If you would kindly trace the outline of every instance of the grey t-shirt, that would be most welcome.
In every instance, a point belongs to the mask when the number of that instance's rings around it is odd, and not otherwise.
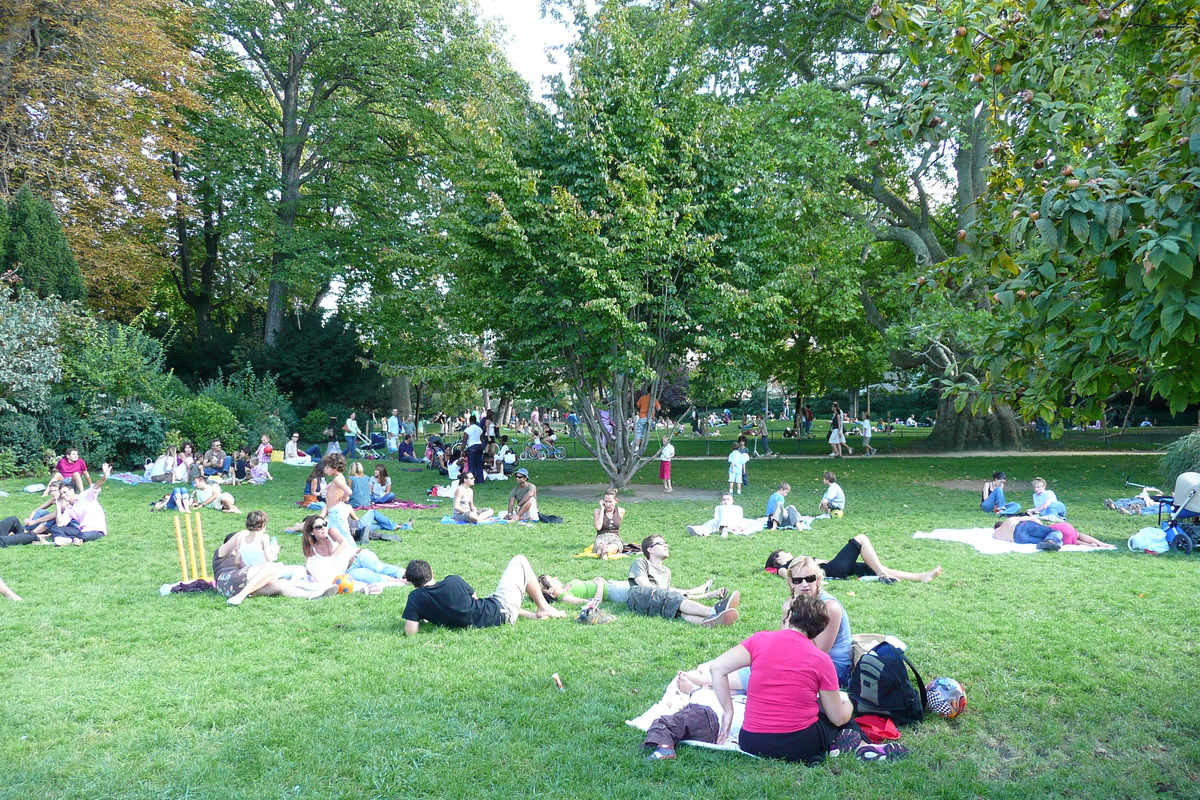
[[[645,576],[652,586],[661,589],[670,589],[671,575],[671,570],[663,564],[656,566],[643,557],[637,559],[631,566],[629,573],[629,582],[630,586],[637,585],[636,579],[641,576]]]

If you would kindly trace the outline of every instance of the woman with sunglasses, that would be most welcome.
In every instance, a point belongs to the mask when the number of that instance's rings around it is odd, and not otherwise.
[[[793,598],[802,596],[819,598],[825,605],[828,617],[828,624],[820,633],[813,637],[813,643],[821,650],[828,653],[836,669],[839,686],[846,687],[849,683],[852,664],[851,655],[852,635],[848,617],[839,601],[823,589],[824,573],[811,556],[800,556],[791,562],[786,571],[791,595],[783,605],[782,612],[786,621]]]
[[[922,573],[911,573],[890,568],[883,564],[866,534],[860,534],[849,540],[832,560],[816,560],[827,579],[836,580],[877,576],[882,583],[890,585],[902,580],[916,581],[928,583],[942,573],[941,567]],[[768,557],[765,570],[786,576],[786,569],[793,559],[792,553],[782,550],[775,550]]]
[[[400,567],[384,563],[370,550],[354,547],[336,529],[329,527],[327,520],[318,515],[305,518],[302,539],[302,547],[306,560],[306,567],[312,580],[323,585],[330,585],[338,575],[347,574],[356,582],[364,585],[363,592],[374,594],[380,592],[386,586],[408,585],[403,578],[404,570]]]

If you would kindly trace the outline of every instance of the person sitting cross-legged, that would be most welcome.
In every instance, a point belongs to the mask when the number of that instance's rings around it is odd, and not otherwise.
[[[74,483],[65,482],[60,486],[54,522],[48,526],[47,533],[56,547],[71,544],[79,545],[102,538],[107,534],[107,525],[104,511],[98,500],[99,493],[112,471],[112,466],[106,462],[102,467],[101,477],[81,494],[77,494]]]
[[[529,475],[527,469],[521,468],[514,473],[516,485],[510,493],[507,512],[505,519],[511,522],[526,521],[532,521],[536,522],[540,520],[537,501],[537,486],[529,481]]]
[[[708,536],[719,533],[723,537],[727,537],[731,533],[748,533],[742,507],[734,504],[732,495],[727,492],[722,495],[720,504],[714,508],[714,517],[707,522],[700,525],[686,526],[685,530],[688,534],[696,536]]]
[[[731,592],[725,588],[711,590],[712,580],[687,591],[670,587],[671,571],[664,562],[669,556],[669,546],[661,536],[651,535],[642,541],[642,556],[631,565],[629,576],[630,589],[626,604],[632,612],[650,616],[659,616],[669,619],[679,617],[690,623],[710,627],[733,624],[738,618],[739,591]],[[705,598],[721,598],[711,609],[693,600],[694,596]]]
[[[1020,505],[1015,502],[1005,502],[1004,487],[1007,479],[1005,473],[998,471],[993,473],[992,480],[983,484],[981,510],[986,512],[1011,516],[1020,512]]]
[[[509,561],[493,594],[481,599],[477,597],[470,585],[458,575],[450,575],[436,581],[429,563],[423,560],[411,560],[405,569],[404,577],[414,588],[409,594],[403,614],[405,635],[415,635],[423,622],[458,628],[483,628],[515,623],[518,618],[546,619],[566,616],[565,612],[551,607],[544,598],[536,573],[524,555],[516,555]],[[535,604],[536,613],[521,609],[522,599],[527,596]]]

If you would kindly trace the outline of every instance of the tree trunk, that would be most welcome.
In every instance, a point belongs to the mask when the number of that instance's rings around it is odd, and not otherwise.
[[[935,426],[924,444],[925,449],[946,452],[959,452],[973,450],[1025,450],[1027,446],[1021,422],[1008,405],[996,405],[983,415],[977,416],[970,410],[970,401],[961,411],[956,411],[953,398],[944,396],[939,401]]]
[[[411,397],[411,383],[408,374],[401,374],[391,378],[390,385],[390,396],[392,407],[398,409],[401,420],[408,419],[413,413],[413,409]]]

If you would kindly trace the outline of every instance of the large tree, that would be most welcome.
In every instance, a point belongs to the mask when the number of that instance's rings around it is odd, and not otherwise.
[[[815,84],[837,93],[869,123],[898,112],[907,115],[906,127],[889,126],[895,136],[870,133],[857,123],[836,133],[853,167],[839,176],[858,199],[858,208],[844,210],[846,223],[866,232],[877,244],[898,243],[910,253],[909,277],[913,281],[947,261],[960,249],[953,232],[973,220],[976,200],[983,188],[982,176],[994,135],[976,97],[964,96],[938,109],[903,104],[902,92],[919,83],[939,54],[929,50],[917,58],[904,58],[892,41],[881,41],[863,24],[869,15],[882,16],[866,2],[848,4],[826,0],[800,4],[745,0],[696,0],[697,22],[711,48],[713,79],[735,97],[750,96],[766,101],[795,85]],[[883,272],[895,264],[888,251],[867,250],[858,294],[866,317],[892,343],[891,358],[896,367],[924,372],[935,388],[957,388],[981,370],[971,361],[973,339],[960,328],[961,316],[939,317],[935,309],[893,304],[896,281]],[[929,442],[938,448],[1019,447],[1024,442],[1019,422],[1007,404],[998,400],[977,408],[944,392],[938,408],[939,428]],[[959,286],[956,298],[946,307],[988,315],[987,295],[976,285]],[[948,185],[955,197],[948,210],[943,200]]]
[[[150,231],[158,231],[169,206],[170,181],[160,161],[167,151],[187,149],[182,110],[197,107],[198,66],[187,51],[193,15],[176,0],[13,0],[0,5],[0,196],[13,196],[23,185],[54,201],[84,274],[92,304],[126,314],[140,307],[163,264]]]
[[[667,3],[647,9],[606,1],[593,15],[576,6],[579,39],[570,49],[570,77],[553,92],[551,108],[496,106],[496,98],[484,98],[463,121],[453,195],[453,287],[485,329],[490,329],[540,357],[547,375],[565,380],[588,435],[582,440],[617,486],[624,485],[649,457],[646,437],[638,441],[626,427],[638,395],[648,389],[653,405],[668,369],[693,353],[718,351],[728,340],[724,333],[752,319],[753,313],[739,289],[754,270],[719,253],[724,227],[753,212],[753,201],[739,195],[754,184],[738,166],[740,140],[728,106],[704,89],[705,77],[693,61],[696,49],[685,14]]]
[[[475,70],[484,68],[493,51],[465,4],[454,0],[419,2],[412,0],[193,0],[207,10],[218,48],[233,48],[245,55],[244,68],[252,79],[244,84],[245,102],[270,145],[275,162],[267,189],[274,201],[274,217],[266,301],[265,342],[274,344],[289,308],[289,293],[308,287],[307,301],[327,288],[322,280],[349,261],[373,258],[382,243],[375,231],[396,217],[394,210],[355,204],[363,196],[401,202],[417,180],[415,164],[421,130],[436,122],[435,108],[469,94]],[[370,190],[361,196],[355,189],[387,183],[388,192]]]
[[[974,213],[959,233],[969,253],[954,264],[950,279],[980,283],[996,309],[987,328],[986,356],[976,362],[1001,391],[1016,397],[1026,416],[1098,418],[1115,393],[1145,391],[1179,410],[1200,396],[1200,376],[1195,368],[1195,345],[1200,332],[1200,191],[1200,10],[1189,0],[1143,0],[1135,4],[1048,5],[970,0],[931,7],[882,1],[873,22],[910,54],[947,53],[903,101],[910,122],[916,110],[957,106],[962,93],[981,100],[978,115],[994,139],[974,194]],[[892,132],[907,120],[889,119]]]

